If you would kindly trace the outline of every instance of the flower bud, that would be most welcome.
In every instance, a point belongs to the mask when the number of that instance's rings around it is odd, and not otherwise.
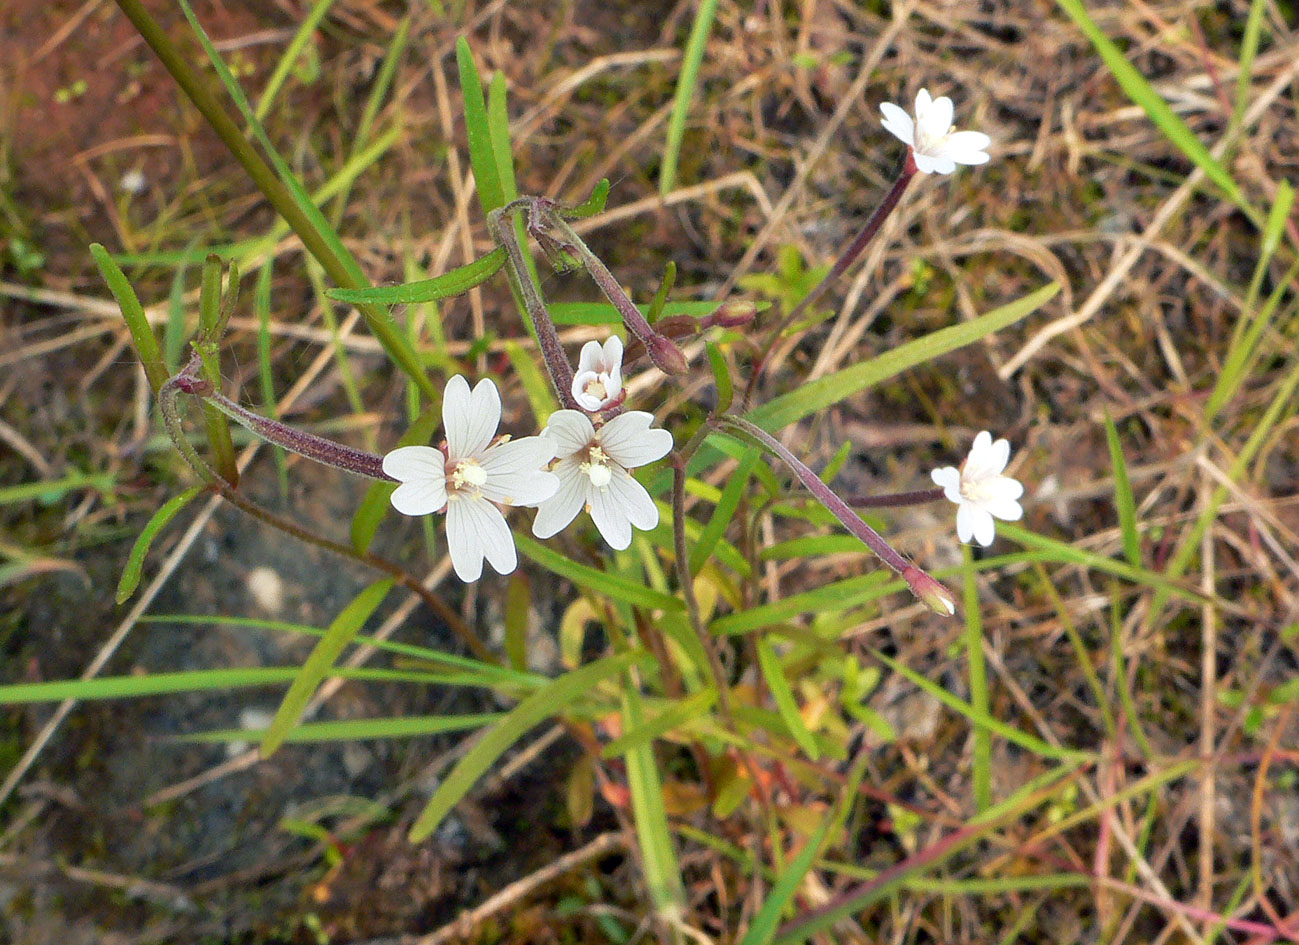
[[[660,334],[654,334],[647,341],[647,351],[652,362],[665,373],[678,376],[688,374],[688,363],[683,353],[671,340]]]
[[[954,599],[944,586],[916,566],[910,565],[903,571],[902,576],[909,586],[914,595],[936,613],[946,616],[951,616],[955,614],[956,607]]]

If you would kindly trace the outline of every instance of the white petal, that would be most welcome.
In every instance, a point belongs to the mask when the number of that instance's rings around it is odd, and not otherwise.
[[[918,90],[915,105],[915,112],[918,119],[923,114],[927,113],[932,105],[933,100],[926,87]]]
[[[574,460],[562,461],[556,468],[555,475],[559,483],[558,491],[551,497],[540,504],[532,529],[535,536],[544,539],[552,537],[571,523],[586,503],[585,487],[589,480],[580,470],[579,464]]]
[[[457,498],[447,506],[447,536],[449,549],[457,576],[468,584],[481,576],[484,556],[498,573],[509,574],[517,567],[517,557],[511,533],[500,510],[484,499]]]
[[[621,372],[621,367],[624,351],[623,339],[616,335],[612,335],[604,344],[602,352],[603,370],[611,374]]]
[[[473,457],[487,447],[495,433],[501,416],[501,401],[495,385],[490,379],[482,379],[471,392],[465,379],[457,374],[448,383],[444,393],[442,416],[449,454],[454,459]]]
[[[959,505],[964,501],[960,493],[960,472],[954,467],[949,466],[936,469],[931,472],[931,477],[935,484],[943,488],[945,497],[950,501]]]
[[[481,488],[483,496],[492,501],[513,506],[535,506],[553,496],[559,487],[559,481],[555,475],[548,471],[534,469],[528,472],[510,473],[494,475]]]
[[[616,550],[625,550],[631,543],[632,531],[629,516],[610,488],[598,489],[592,487],[586,490],[592,519],[606,543]]]
[[[617,416],[599,430],[599,441],[606,453],[616,462],[626,468],[634,468],[660,459],[673,448],[674,442],[670,432],[662,429],[649,429],[654,415],[641,411],[630,411]]]
[[[918,95],[917,102],[916,121],[919,128],[918,137],[936,143],[946,136],[953,126],[954,108],[952,100],[945,95],[933,100],[923,109]],[[927,98],[928,93],[922,89]]]
[[[991,434],[983,430],[977,437],[965,463],[963,475],[967,481],[977,481],[1000,475],[1008,463],[1010,452],[1010,443],[1005,439],[991,440]]]
[[[593,340],[586,342],[580,352],[577,373],[591,372],[598,373],[600,369],[599,364],[603,353],[603,349],[599,342]]]
[[[482,456],[481,465],[489,473],[489,477],[500,475],[540,470],[554,458],[556,445],[553,439],[540,436],[529,436],[503,443],[490,448]]]
[[[991,509],[989,502],[1014,502],[1023,496],[1025,490],[1023,484],[1014,478],[1005,476],[995,476],[984,481],[981,485],[980,492],[981,504]]]
[[[448,503],[445,487],[445,480],[425,479],[406,482],[398,486],[391,495],[390,500],[394,508],[403,515],[418,516],[435,513]]]
[[[930,173],[949,174],[955,172],[955,163],[949,158],[932,156],[922,151],[916,150],[913,155],[917,168],[922,173]]]
[[[439,450],[425,446],[407,446],[395,449],[384,456],[382,464],[383,471],[389,476],[401,482],[435,479],[444,481],[446,456]]]
[[[555,455],[561,459],[587,447],[596,433],[590,420],[581,412],[570,409],[558,410],[550,416],[546,428],[542,431],[542,435],[553,440],[556,445]]]
[[[914,124],[912,119],[903,109],[891,103],[881,103],[880,110],[883,115],[882,124],[885,129],[905,143],[910,146],[914,144]]]
[[[571,392],[574,398],[583,409],[593,412],[597,411],[604,405],[604,401],[587,392],[587,386],[598,379],[598,375],[593,371],[588,370],[577,373],[574,377]]]
[[[986,149],[991,145],[991,139],[986,134],[972,131],[962,131],[949,134],[935,151],[936,155],[948,158],[957,163],[971,165],[987,163],[989,159]]]
[[[963,542],[969,543],[972,537],[981,545],[985,547],[991,544],[995,535],[995,524],[991,515],[986,511],[971,503],[964,503],[957,511],[957,526],[958,538]]]
[[[608,487],[634,527],[643,530],[650,530],[656,527],[659,521],[659,510],[645,487],[627,472],[616,469]]]

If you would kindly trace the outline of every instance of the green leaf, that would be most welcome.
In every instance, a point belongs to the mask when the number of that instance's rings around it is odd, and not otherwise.
[[[558,325],[602,325],[613,324],[622,325],[621,315],[612,304],[599,302],[555,302],[547,304],[553,321]],[[710,315],[718,309],[718,303],[709,301],[666,301],[661,317],[684,315],[699,317]],[[641,304],[636,306],[644,315],[649,313],[649,304]]]
[[[268,757],[282,744],[290,730],[296,726],[306,706],[322,680],[328,675],[338,657],[395,584],[391,579],[384,579],[363,590],[335,619],[317,643],[291,685],[262,740],[260,750],[263,758]]]
[[[705,349],[712,369],[717,390],[717,404],[714,409],[714,413],[723,413],[730,409],[733,399],[733,383],[730,372],[723,355],[717,345],[712,342],[705,342]]]
[[[481,714],[422,716],[377,719],[355,719],[305,723],[292,728],[284,739],[285,743],[305,743],[407,738],[479,728],[500,720],[504,713],[485,713]],[[182,736],[179,740],[188,742],[217,743],[255,739],[267,730],[234,728],[214,730]]]
[[[503,267],[506,251],[500,247],[470,263],[429,279],[399,285],[360,289],[330,289],[325,292],[327,298],[350,304],[368,303],[385,305],[426,303],[460,295],[481,284]]]
[[[516,183],[512,155],[507,102],[507,88],[504,74],[498,70],[492,77],[489,84],[487,106],[487,120],[494,158],[501,186],[502,205],[513,201],[519,197]]]
[[[650,609],[661,609],[673,611],[684,610],[684,604],[676,597],[657,591],[618,575],[612,574],[572,561],[537,541],[523,534],[516,533],[515,537],[519,550],[527,557],[544,568],[602,596]]]
[[[836,818],[828,815],[808,839],[798,854],[780,873],[777,880],[739,945],[768,945],[774,939],[781,916],[789,905],[821,850],[827,835]]]
[[[1128,97],[1143,109],[1169,140],[1195,164],[1236,204],[1252,216],[1251,210],[1238,186],[1224,166],[1214,158],[1194,133],[1158,94],[1150,83],[1127,59],[1124,54],[1104,33],[1092,18],[1082,0],[1057,0],[1058,4],[1088,38]]]
[[[397,487],[397,483],[378,481],[371,484],[358,506],[351,523],[350,538],[352,547],[362,554],[368,550],[378,529],[389,512],[391,494]],[[435,404],[427,408],[398,441],[397,446],[422,445],[428,444],[441,421],[439,405]]]
[[[89,248],[92,255],[121,310],[147,378],[155,394],[168,379],[169,375],[162,356],[157,337],[132,286],[105,248],[101,244],[92,243]]]
[[[816,761],[820,753],[813,737],[803,721],[796,701],[779,659],[768,637],[762,636],[757,639],[757,652],[760,669],[781,717],[789,733],[807,756]]]
[[[881,382],[905,370],[970,344],[1025,318],[1052,298],[1059,290],[1058,284],[1051,283],[1025,297],[970,321],[952,326],[894,348],[868,361],[854,365],[805,384],[750,411],[746,418],[769,431],[774,432]]]
[[[633,651],[601,659],[558,678],[523,700],[499,722],[487,731],[446,776],[410,830],[409,838],[412,843],[422,842],[435,830],[449,812],[502,754],[531,728],[558,713],[571,703],[585,696],[602,681],[649,657],[646,653]]]
[[[571,219],[580,219],[593,216],[603,211],[605,207],[610,189],[610,183],[608,178],[603,178],[596,186],[587,200],[578,206],[562,211],[564,217]]]
[[[754,467],[762,458],[762,451],[752,446],[746,452],[733,473],[729,476],[708,523],[690,551],[689,564],[691,575],[697,575],[707,561],[717,543],[733,519],[748,483],[749,477]]]
[[[122,604],[133,594],[140,580],[144,560],[155,538],[189,502],[205,490],[205,486],[195,486],[172,498],[156,511],[137,538],[126,563],[116,592],[116,604]]]
[[[714,634],[737,634],[777,624],[805,612],[824,614],[836,613],[883,597],[906,585],[899,581],[889,581],[892,573],[883,568],[866,574],[842,580],[768,604],[762,605],[721,617],[713,621],[709,631]]]
[[[492,135],[480,77],[467,40],[462,36],[457,39],[456,52],[464,109],[469,152],[480,204],[484,215],[504,205],[504,193],[492,140]]]
[[[507,588],[505,612],[505,650],[511,665],[518,670],[526,670],[528,665],[527,654],[527,641],[528,619],[531,602],[531,591],[530,582],[526,574],[520,571],[511,576]]]
[[[106,495],[110,494],[116,482],[111,475],[89,475],[75,473],[61,479],[23,483],[17,485],[0,487],[0,506],[21,502],[36,500],[46,504],[57,502],[69,491],[86,488],[95,489]]]
[[[266,83],[254,113],[258,120],[264,120],[281,87],[313,39],[316,30],[333,4],[335,0],[318,0],[303,20],[297,31],[277,63],[275,69]]]
[[[1140,538],[1137,525],[1136,503],[1118,433],[1107,409],[1104,417],[1106,434],[1110,457],[1115,479],[1115,493],[1116,505],[1126,558],[1133,567],[1141,568],[1141,551]]]
[[[668,132],[660,173],[660,193],[666,195],[672,190],[676,183],[676,172],[690,106],[698,81],[698,74],[718,5],[717,0],[702,0],[696,14],[683,56],[682,67],[675,91],[672,111],[669,119]]]
[[[526,349],[517,341],[511,339],[504,341],[504,349],[527,396],[537,427],[544,427],[548,418],[559,408],[551,382],[539,365],[535,350]]]
[[[676,729],[680,728],[705,715],[717,700],[718,694],[716,689],[710,688],[695,693],[679,701],[669,703],[653,717],[606,744],[601,753],[605,759],[616,758],[639,746],[647,745]]]
[[[659,287],[649,305],[646,318],[651,325],[658,321],[661,316],[669,293],[676,280],[676,263],[669,260],[665,267],[665,271]]]

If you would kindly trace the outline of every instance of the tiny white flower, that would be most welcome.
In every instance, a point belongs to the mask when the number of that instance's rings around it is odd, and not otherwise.
[[[933,470],[930,477],[942,488],[947,499],[958,505],[957,528],[959,540],[968,543],[972,537],[983,547],[991,545],[995,537],[994,517],[1007,521],[1018,521],[1024,514],[1018,500],[1024,493],[1024,486],[1017,480],[1002,474],[1009,460],[1010,445],[1006,439],[992,440],[990,432],[984,431],[978,434],[962,468],[946,467]]]
[[[664,457],[674,446],[670,431],[650,428],[652,414],[633,410],[619,415],[596,431],[590,419],[579,411],[566,409],[553,413],[541,435],[555,443],[557,462],[553,470],[561,483],[556,494],[541,503],[532,529],[537,538],[550,538],[571,523],[581,509],[586,507],[602,537],[613,549],[624,550],[631,544],[632,526],[642,530],[653,529],[659,522],[659,510],[645,488],[628,471]]]
[[[579,405],[587,411],[596,412],[618,402],[622,394],[622,362],[624,347],[620,337],[613,335],[602,346],[596,341],[588,341],[580,352],[578,369],[573,379],[572,394]]]
[[[498,505],[532,506],[552,496],[560,486],[558,478],[544,468],[555,456],[555,441],[539,436],[493,442],[501,416],[501,401],[496,386],[490,379],[481,380],[471,392],[467,381],[460,375],[450,378],[444,393],[442,415],[447,444],[445,452],[426,446],[399,447],[383,458],[383,471],[401,483],[391,496],[391,504],[404,515],[427,515],[445,508],[448,546],[455,573],[466,583],[481,577],[484,557],[501,575],[511,573],[518,564],[512,534]]]
[[[956,164],[975,165],[986,163],[990,158],[986,151],[992,141],[985,133],[970,131],[955,132],[953,122],[954,108],[951,98],[943,96],[933,100],[927,90],[922,88],[917,94],[914,119],[898,106],[891,103],[883,103],[879,106],[883,116],[882,125],[891,133],[912,148],[917,169],[922,172],[948,174],[954,172]]]
[[[133,196],[137,196],[143,192],[147,185],[147,180],[143,172],[138,169],[133,169],[123,173],[120,179],[119,185],[122,191]]]

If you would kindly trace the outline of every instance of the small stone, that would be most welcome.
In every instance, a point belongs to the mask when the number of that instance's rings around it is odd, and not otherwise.
[[[248,574],[247,589],[256,605],[266,613],[277,614],[282,611],[284,604],[284,594],[283,581],[275,570],[268,567],[258,567]]]

